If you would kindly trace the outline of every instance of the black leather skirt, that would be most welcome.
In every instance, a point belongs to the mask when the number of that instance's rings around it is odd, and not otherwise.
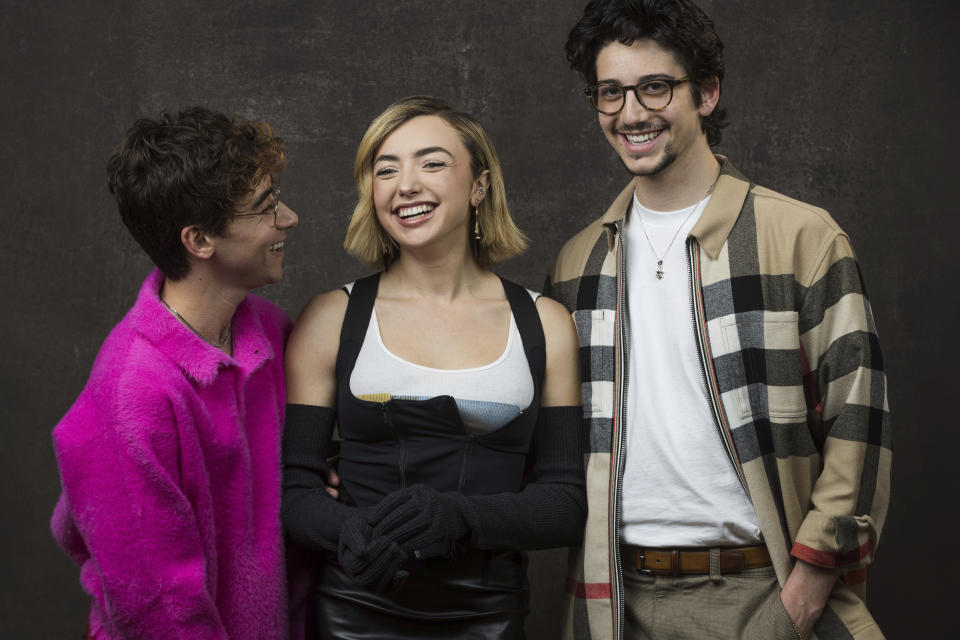
[[[388,594],[375,594],[353,583],[331,556],[320,556],[315,594],[307,622],[307,637],[311,640],[370,640],[406,638],[439,639],[524,639],[523,625],[528,609],[529,595],[526,574],[526,555],[518,551],[483,551],[471,550],[452,558],[435,558],[409,562],[410,577],[401,588]]]

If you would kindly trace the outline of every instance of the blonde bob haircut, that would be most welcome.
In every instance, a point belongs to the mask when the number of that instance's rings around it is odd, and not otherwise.
[[[377,218],[373,198],[373,162],[384,140],[404,123],[416,117],[429,115],[438,116],[457,131],[471,158],[471,169],[475,180],[485,170],[489,171],[490,186],[477,211],[482,238],[475,250],[477,262],[481,267],[487,268],[523,252],[527,246],[527,239],[514,223],[508,211],[501,166],[492,142],[483,128],[472,116],[453,110],[450,106],[435,98],[426,96],[413,96],[399,100],[388,107],[372,121],[361,140],[356,153],[353,173],[358,192],[358,199],[348,227],[344,243],[345,250],[367,266],[383,270],[388,268],[399,257],[400,247],[382,228]]]

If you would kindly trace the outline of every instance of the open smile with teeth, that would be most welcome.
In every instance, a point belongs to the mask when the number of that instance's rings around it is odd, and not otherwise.
[[[282,253],[284,246],[284,240],[276,243],[272,244],[268,247],[269,252],[274,253]]]
[[[657,130],[640,133],[622,133],[631,144],[640,144],[648,142],[658,137],[665,129],[659,129]]]
[[[421,204],[409,207],[402,207],[395,210],[395,213],[403,220],[408,220],[426,215],[434,209],[436,205],[430,204]]]

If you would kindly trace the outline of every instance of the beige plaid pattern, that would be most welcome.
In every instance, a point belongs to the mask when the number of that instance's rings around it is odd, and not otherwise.
[[[710,202],[686,243],[693,277],[696,332],[720,432],[754,506],[780,582],[786,579],[795,558],[845,571],[816,630],[819,638],[882,637],[865,606],[864,568],[873,559],[889,500],[892,439],[882,361],[868,298],[849,239],[826,212],[752,184],[720,156],[723,169]],[[564,303],[574,316],[580,337],[585,413],[590,429],[587,471],[590,514],[583,549],[572,552],[569,589],[571,597],[565,628],[567,637],[585,639],[614,637],[623,608],[612,551],[619,526],[614,517],[620,498],[616,491],[616,464],[622,454],[617,439],[620,389],[615,342],[618,323],[619,239],[616,226],[624,221],[632,195],[632,183],[625,188],[607,212],[564,245],[544,291]]]

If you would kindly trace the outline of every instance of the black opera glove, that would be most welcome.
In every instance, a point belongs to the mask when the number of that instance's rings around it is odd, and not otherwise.
[[[454,544],[468,535],[469,528],[463,496],[455,493],[441,493],[424,485],[414,485],[393,492],[384,498],[366,517],[375,538],[383,536],[392,540],[403,550],[421,557],[430,557],[452,551]]]
[[[401,568],[407,558],[407,553],[400,548],[396,542],[387,537],[375,535],[372,529],[360,513],[356,513],[345,521],[341,529],[338,550],[338,558],[341,568],[358,584],[371,591],[380,593],[399,589],[409,576],[409,572]]]
[[[373,591],[384,591],[397,588],[406,580],[409,573],[401,568],[408,555],[389,538],[374,536],[372,529],[363,518],[370,509],[350,506],[332,498],[325,490],[329,470],[326,459],[336,413],[332,408],[308,405],[287,404],[282,453],[283,471],[282,516],[285,529],[292,539],[309,549],[334,551],[342,568],[355,582]]]

